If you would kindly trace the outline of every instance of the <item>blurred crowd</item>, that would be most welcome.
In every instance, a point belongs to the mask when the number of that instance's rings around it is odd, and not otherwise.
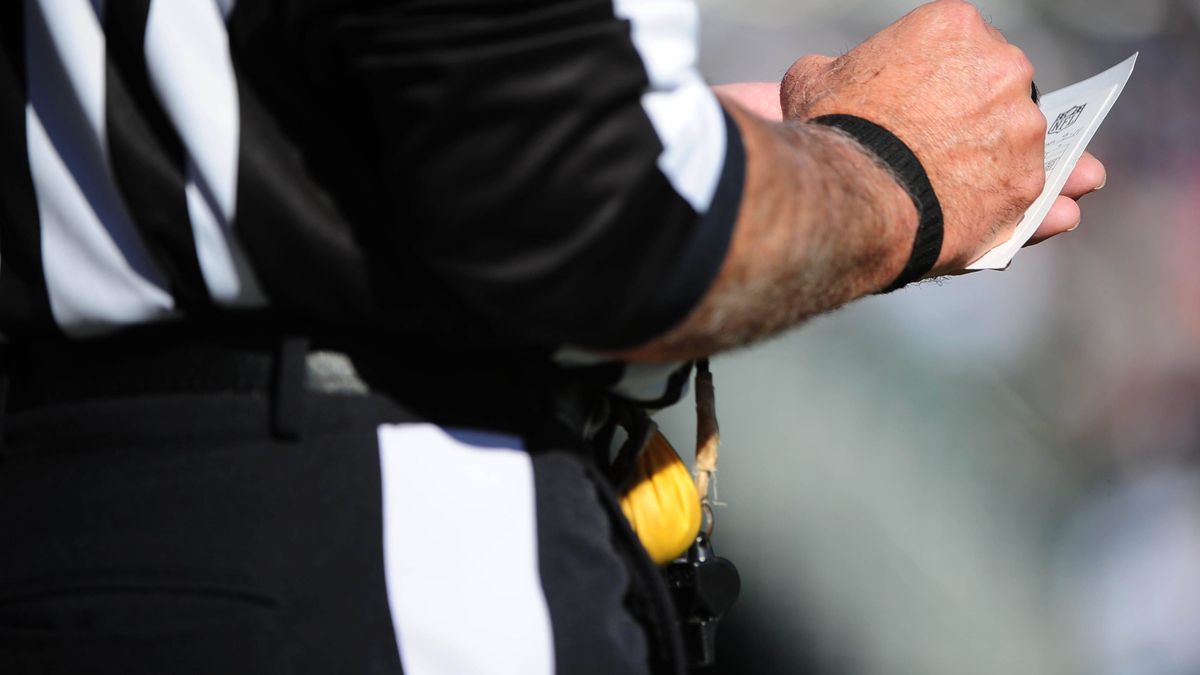
[[[715,543],[743,572],[743,597],[721,630],[719,673],[922,674],[1196,675],[1200,669],[1200,252],[1200,0],[993,0],[977,3],[987,17],[1032,58],[1044,93],[1081,80],[1140,52],[1133,78],[1089,148],[1108,165],[1109,184],[1085,201],[1079,230],[1019,254],[1010,269],[933,282],[856,304],[772,342],[714,362],[724,439]],[[701,65],[710,82],[777,79],[800,54],[843,52],[918,4],[894,0],[704,0]],[[683,405],[661,414],[660,422],[682,448],[692,439],[692,413]]]

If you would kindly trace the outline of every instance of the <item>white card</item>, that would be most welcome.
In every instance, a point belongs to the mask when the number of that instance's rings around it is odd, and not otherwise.
[[[981,258],[967,266],[968,270],[1005,269],[1020,249],[1033,235],[1044,219],[1091,139],[1121,93],[1133,70],[1138,54],[1136,53],[1123,62],[1093,77],[1041,97],[1041,108],[1048,122],[1045,144],[1045,160],[1046,182],[1043,192],[1027,211],[1009,240],[992,249]]]

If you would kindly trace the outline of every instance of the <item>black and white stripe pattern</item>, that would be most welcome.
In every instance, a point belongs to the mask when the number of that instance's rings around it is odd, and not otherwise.
[[[239,124],[238,94],[224,21],[232,4],[203,0],[134,0],[106,3],[83,0],[25,0],[23,8],[23,54],[27,97],[24,108],[25,149],[36,206],[36,222],[9,222],[10,231],[36,229],[46,298],[54,323],[70,337],[86,337],[109,332],[122,326],[168,319],[213,305],[230,308],[263,307],[266,299],[231,228],[236,215]]]
[[[405,675],[551,675],[555,673],[620,673],[632,675],[677,671],[664,663],[675,657],[671,644],[674,614],[666,593],[657,590],[659,570],[645,557],[634,534],[622,525],[623,513],[599,473],[576,454],[542,450],[531,454],[518,437],[418,423],[390,423],[377,428],[382,516],[383,571],[400,660]]]
[[[43,266],[50,306],[57,324],[70,334],[84,336],[100,332],[110,326],[142,322],[171,315],[176,307],[162,272],[152,258],[117,186],[111,168],[105,109],[106,44],[99,18],[89,0],[29,0],[26,4],[25,58],[28,87],[26,122],[29,164],[37,197]]]
[[[699,19],[697,5],[687,0],[613,0],[614,14],[630,22],[631,38],[642,60],[651,84],[640,100],[663,145],[657,164],[676,190],[699,214],[708,212],[716,194],[726,160],[726,126],[719,103],[697,70]],[[565,366],[595,367],[608,363],[620,371],[609,388],[612,393],[630,401],[651,407],[663,407],[673,404],[686,395],[691,363],[637,364],[620,364],[583,350],[567,348],[556,353],[554,359]]]
[[[153,0],[146,23],[145,49],[150,79],[159,98],[187,148],[186,199],[200,265],[209,292],[217,303],[229,307],[256,307],[266,302],[262,291],[231,228],[236,213],[239,136],[239,108],[237,87],[224,21],[232,3],[219,4],[203,0],[187,2]]]
[[[128,325],[273,307],[322,320],[364,319],[379,292],[367,273],[389,263],[375,242],[395,243],[390,233],[362,231],[362,212],[354,226],[342,207],[361,209],[365,199],[310,175],[308,165],[291,116],[309,102],[262,92],[288,70],[252,47],[275,22],[259,5],[234,14],[233,0],[25,0],[4,5],[2,75],[13,80],[1,87],[0,115],[5,153],[6,183],[0,187],[0,330],[46,328],[77,338],[102,335]],[[617,82],[644,78],[639,116],[622,112],[625,155],[597,157],[614,165],[577,180],[601,179],[586,197],[614,212],[620,202],[660,205],[644,225],[630,222],[630,214],[589,224],[582,214],[578,234],[564,235],[560,221],[538,224],[550,238],[570,236],[510,261],[498,258],[466,276],[515,275],[502,283],[553,290],[529,260],[575,265],[598,309],[621,315],[586,326],[602,342],[618,339],[597,332],[648,334],[670,323],[698,296],[720,262],[740,197],[740,142],[696,68],[698,16],[689,0],[601,0],[580,20],[595,21],[597,8],[628,27],[596,69],[619,68]],[[677,367],[630,369],[617,377],[614,391],[633,400],[662,402]],[[613,274],[608,251],[646,235],[661,263],[630,262],[633,274]],[[525,76],[532,97],[557,75],[543,75],[536,65]],[[578,120],[555,121],[564,129],[592,129],[585,109]],[[555,158],[560,148],[530,149],[530,157]],[[366,217],[385,222],[394,215],[369,206]],[[623,186],[610,181],[626,172],[643,182]],[[511,237],[527,241],[526,225],[516,220]],[[498,236],[487,215],[481,241]],[[582,243],[598,250],[584,261]],[[604,204],[607,189],[623,190]],[[326,122],[318,134],[337,130]],[[345,183],[367,186],[368,178]],[[498,313],[520,311],[504,305]]]
[[[404,672],[413,675],[449,675],[453,673],[490,673],[496,675],[553,675],[555,668],[551,622],[540,575],[533,465],[519,438],[495,434],[449,430],[425,423],[382,426],[378,431],[382,482],[384,563],[390,605]]]
[[[381,96],[361,92],[349,117],[340,98],[305,118],[337,84],[317,94],[277,84],[303,67],[273,52],[293,38],[269,11],[277,4],[217,0],[27,0],[0,3],[0,327],[6,333],[95,338],[131,325],[273,308],[291,320],[394,336],[427,328],[407,301],[450,297],[505,329],[504,339],[604,345],[646,338],[677,320],[702,296],[725,254],[740,198],[742,157],[737,133],[696,70],[697,10],[688,0],[595,0],[575,5],[514,3],[512,17],[468,2],[482,34],[415,40],[429,53],[414,57],[411,22],[400,2],[362,20],[370,39],[329,41],[351,52],[343,65],[365,81],[377,75]],[[557,563],[536,540],[549,521],[534,516],[560,476],[535,489],[539,475],[519,439],[457,432],[415,423],[379,429],[389,601],[406,673],[500,672],[546,674],[569,662],[550,625],[570,621],[572,593],[545,592],[546,578],[569,586],[583,563],[564,552]],[[688,364],[634,368],[565,350],[557,358],[564,367],[606,368],[612,392],[643,404],[667,405],[682,394]],[[464,75],[488,78],[482,113],[467,109],[485,143],[461,142],[463,129],[411,139],[405,126],[434,125],[445,115],[437,102],[463,84],[446,72],[461,66]],[[465,209],[449,232],[424,232],[409,216],[429,186],[418,180],[443,168],[453,178],[482,164],[491,183],[456,188],[440,210]],[[499,83],[477,59],[489,40],[528,72]],[[645,654],[630,620],[605,634],[635,661]],[[440,272],[460,282],[425,292],[438,253],[446,253]],[[455,342],[433,360],[468,384],[475,372],[453,371]],[[472,199],[493,189],[508,212],[462,207],[493,204]],[[297,82],[319,82],[324,61],[314,57]],[[556,345],[539,343],[514,358],[550,358]],[[488,547],[504,551],[480,569],[468,557]],[[474,650],[456,649],[464,626],[480,636]],[[455,24],[429,10],[423,19],[441,27]],[[519,325],[531,315],[545,322],[526,334]],[[421,251],[411,240],[448,237]],[[542,190],[546,178],[565,181],[566,189]],[[539,312],[521,312],[541,293]],[[595,53],[578,50],[580,35]],[[606,601],[619,610],[619,592]],[[558,564],[562,574],[539,574]]]
[[[725,163],[726,149],[726,129],[720,105],[697,69],[699,21],[698,8],[691,0],[613,0],[616,15],[630,22],[632,40],[642,60],[650,81],[650,88],[642,95],[642,104],[664,147],[657,164],[677,191],[699,214],[709,211]]]

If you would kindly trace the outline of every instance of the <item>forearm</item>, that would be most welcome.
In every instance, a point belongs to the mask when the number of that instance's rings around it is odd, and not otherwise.
[[[1028,58],[984,19],[972,4],[958,0],[925,3],[839,58],[810,55],[795,61],[782,80],[779,100],[783,118],[802,121],[830,114],[850,114],[875,122],[900,139],[920,161],[937,196],[942,238],[932,273],[953,273],[1006,239],[1045,186],[1043,164],[1046,118],[1030,98],[1034,69]],[[890,284],[898,276],[914,247],[917,213],[909,197],[888,172],[854,142],[829,129],[790,122],[771,123],[770,85],[750,83],[716,88],[737,120],[745,142],[748,166],[741,208],[731,246],[712,286],[688,317],[663,335],[623,354],[626,358],[656,360],[696,357],[747,343]],[[1049,229],[1050,235],[1079,221],[1076,212]],[[1094,179],[1068,198],[1100,184],[1104,175],[1100,166]],[[745,100],[751,113],[736,105]]]
[[[661,361],[693,358],[744,345],[780,331],[810,317],[887,286],[900,272],[908,258],[916,227],[916,211],[909,197],[883,165],[838,131],[826,127],[795,122],[771,123],[726,99],[725,104],[739,124],[747,150],[747,174],[742,203],[730,251],[712,287],[688,317],[668,333],[620,355],[624,359]]]

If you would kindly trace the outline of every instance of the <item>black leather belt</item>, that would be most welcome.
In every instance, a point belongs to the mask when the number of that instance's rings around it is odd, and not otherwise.
[[[490,429],[524,435],[532,445],[558,446],[581,439],[579,414],[561,420],[563,407],[588,409],[603,395],[552,364],[548,356],[535,349],[518,350],[506,344],[465,346],[445,340],[437,342],[347,330],[336,345],[341,352],[310,350],[307,340],[232,326],[206,329],[184,323],[131,329],[111,337],[75,341],[63,339],[24,340],[3,346],[9,403],[0,410],[16,411],[90,400],[186,394],[221,393],[261,394],[270,398],[273,430],[281,437],[293,437],[302,418],[305,393],[382,395],[418,417],[445,426]],[[548,432],[548,425],[566,427]]]
[[[131,332],[112,337],[77,342],[60,338],[4,344],[5,410],[18,411],[89,400],[202,393],[258,393],[270,398],[272,430],[282,438],[295,438],[303,413],[304,392],[366,394],[368,389],[357,376],[349,359],[335,352],[310,352],[307,338],[245,335],[236,338],[161,328]]]

